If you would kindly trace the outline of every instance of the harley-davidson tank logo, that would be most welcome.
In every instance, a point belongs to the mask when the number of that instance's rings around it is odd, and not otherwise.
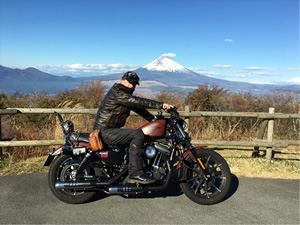
[[[101,159],[102,158],[108,158],[108,151],[102,151],[104,152],[100,152]]]

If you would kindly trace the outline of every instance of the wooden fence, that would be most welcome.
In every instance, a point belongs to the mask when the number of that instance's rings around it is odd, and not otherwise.
[[[257,137],[251,141],[230,141],[208,140],[196,140],[192,139],[192,144],[220,146],[237,146],[254,147],[253,152],[254,157],[259,151],[259,147],[267,147],[266,156],[267,159],[271,160],[273,153],[271,149],[275,147],[280,148],[284,148],[290,145],[295,145],[299,146],[300,142],[299,140],[273,140],[274,119],[300,119],[300,114],[275,113],[275,108],[269,108],[269,113],[259,112],[217,112],[195,111],[190,111],[188,106],[186,106],[184,111],[179,112],[182,117],[184,117],[186,122],[189,123],[189,117],[241,117],[262,119]],[[57,108],[53,109],[43,108],[7,108],[5,109],[0,109],[0,157],[2,153],[1,147],[35,146],[58,145],[64,144],[64,140],[35,140],[27,141],[5,140],[2,139],[1,124],[1,115],[30,114],[53,114],[55,111],[62,114],[96,114],[97,109],[73,109]],[[267,138],[263,139],[266,129],[267,131]],[[137,114],[131,112],[131,116],[136,116]],[[151,112],[154,114],[157,112]]]

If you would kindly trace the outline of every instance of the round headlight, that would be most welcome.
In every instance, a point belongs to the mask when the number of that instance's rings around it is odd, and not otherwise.
[[[68,133],[68,134],[74,131],[74,127],[73,123],[69,120],[67,120],[63,122],[62,126],[66,133]]]

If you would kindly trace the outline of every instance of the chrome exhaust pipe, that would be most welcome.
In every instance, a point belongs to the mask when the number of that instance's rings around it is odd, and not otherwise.
[[[95,188],[107,186],[111,186],[112,185],[116,182],[123,176],[128,172],[128,169],[126,168],[119,173],[119,174],[109,181],[105,182],[101,182],[93,180],[86,180],[72,181],[68,181],[56,182],[55,184],[55,188],[58,189],[82,189]]]
[[[97,185],[95,181],[70,181],[68,182],[56,182],[55,187],[57,189],[84,189],[93,188],[97,187]]]
[[[117,185],[119,186],[114,186],[109,188],[108,191],[109,189],[109,194],[120,194],[133,193],[144,192],[144,188],[140,186],[139,187],[135,186],[125,185]]]

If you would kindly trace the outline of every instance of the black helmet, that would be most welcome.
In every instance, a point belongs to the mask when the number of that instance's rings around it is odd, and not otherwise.
[[[122,80],[127,80],[129,83],[134,84],[138,84],[139,86],[139,78],[138,76],[135,72],[129,71],[127,72],[122,76]]]

